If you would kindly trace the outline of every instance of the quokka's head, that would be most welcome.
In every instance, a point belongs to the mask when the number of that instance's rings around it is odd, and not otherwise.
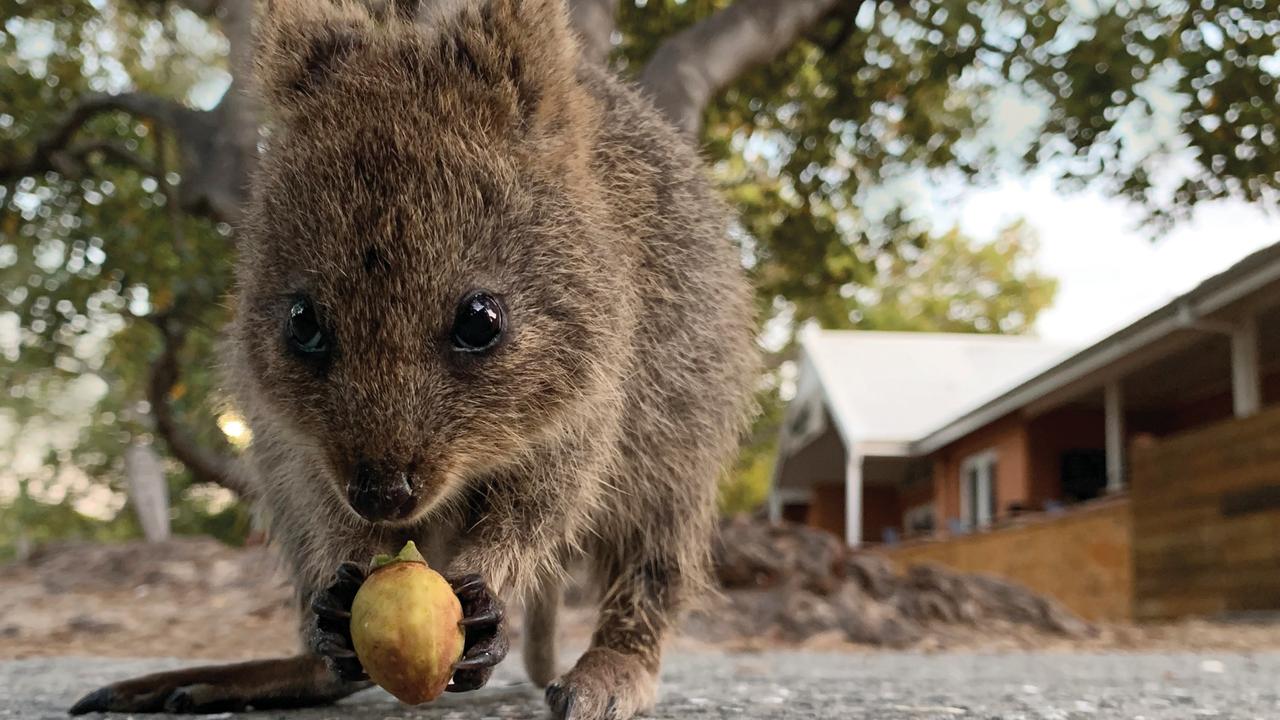
[[[329,483],[356,514],[372,522],[410,522],[466,481],[518,460],[610,382],[605,365],[623,309],[615,253],[606,252],[587,157],[596,112],[575,74],[577,53],[559,0],[457,0],[448,5],[390,2],[381,11],[327,0],[273,0],[261,20],[257,74],[262,96],[274,120],[258,169],[240,246],[234,372],[256,422],[270,425],[271,440],[312,455],[319,482]]]

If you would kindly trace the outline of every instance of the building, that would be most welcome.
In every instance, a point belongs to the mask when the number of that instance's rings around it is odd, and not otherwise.
[[[850,545],[930,531],[936,526],[931,464],[915,452],[912,444],[1066,353],[1066,348],[1025,337],[992,335],[835,331],[803,332],[796,393],[788,407],[775,474],[771,510],[775,516],[806,522],[844,536]]]
[[[1259,424],[1234,426],[1280,402],[1280,245],[1257,252],[1159,309],[1090,346],[1071,352],[1033,340],[901,333],[813,332],[802,337],[797,391],[785,418],[770,505],[771,516],[809,523],[843,535],[850,544],[881,543],[906,558],[935,561],[965,546],[985,543],[983,554],[999,553],[989,545],[1004,529],[1062,525],[1078,513],[1105,511],[1121,550],[1097,551],[1127,566],[1114,573],[1124,598],[1103,614],[1175,615],[1142,602],[1140,557],[1153,544],[1134,534],[1143,523],[1137,490],[1126,492],[1141,469],[1161,468],[1162,476],[1148,478],[1153,513],[1159,513],[1162,494],[1200,482],[1199,477],[1173,482],[1182,469],[1161,459],[1161,452],[1189,444],[1232,465],[1231,476],[1208,489],[1218,510],[1214,518],[1246,516],[1259,535],[1276,529],[1273,545],[1280,547],[1280,476],[1272,476],[1269,451]],[[1192,440],[1207,437],[1248,438],[1248,445],[1213,447]],[[1200,526],[1171,522],[1170,537],[1195,533]],[[1059,542],[1051,554],[1066,557],[1071,549]],[[1045,557],[1029,563],[1054,572]],[[1218,605],[1260,605],[1236,598]],[[1280,559],[1273,572],[1280,591]]]

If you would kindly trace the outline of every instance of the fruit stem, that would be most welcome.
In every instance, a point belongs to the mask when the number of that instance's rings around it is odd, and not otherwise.
[[[380,568],[393,563],[402,562],[417,562],[425,565],[427,564],[425,559],[417,548],[413,540],[409,540],[403,547],[397,555],[393,556],[386,554],[380,554],[374,557],[373,562],[374,569]]]

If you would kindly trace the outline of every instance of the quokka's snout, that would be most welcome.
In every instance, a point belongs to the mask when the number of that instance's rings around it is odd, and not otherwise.
[[[423,501],[425,494],[422,479],[412,466],[404,467],[393,462],[361,460],[355,464],[346,488],[347,502],[355,512],[368,521],[377,522],[403,520],[412,516]]]

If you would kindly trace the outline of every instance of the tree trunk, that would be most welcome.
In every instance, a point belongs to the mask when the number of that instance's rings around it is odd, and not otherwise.
[[[667,39],[656,51],[639,78],[639,83],[669,120],[692,137],[701,130],[703,111],[719,91],[751,68],[775,58],[790,48],[803,33],[832,12],[846,12],[853,18],[864,0],[739,0],[731,5]]]
[[[144,535],[149,542],[159,542],[170,538],[170,507],[167,481],[161,460],[150,443],[133,440],[124,452],[124,465],[129,499],[142,527]]]

